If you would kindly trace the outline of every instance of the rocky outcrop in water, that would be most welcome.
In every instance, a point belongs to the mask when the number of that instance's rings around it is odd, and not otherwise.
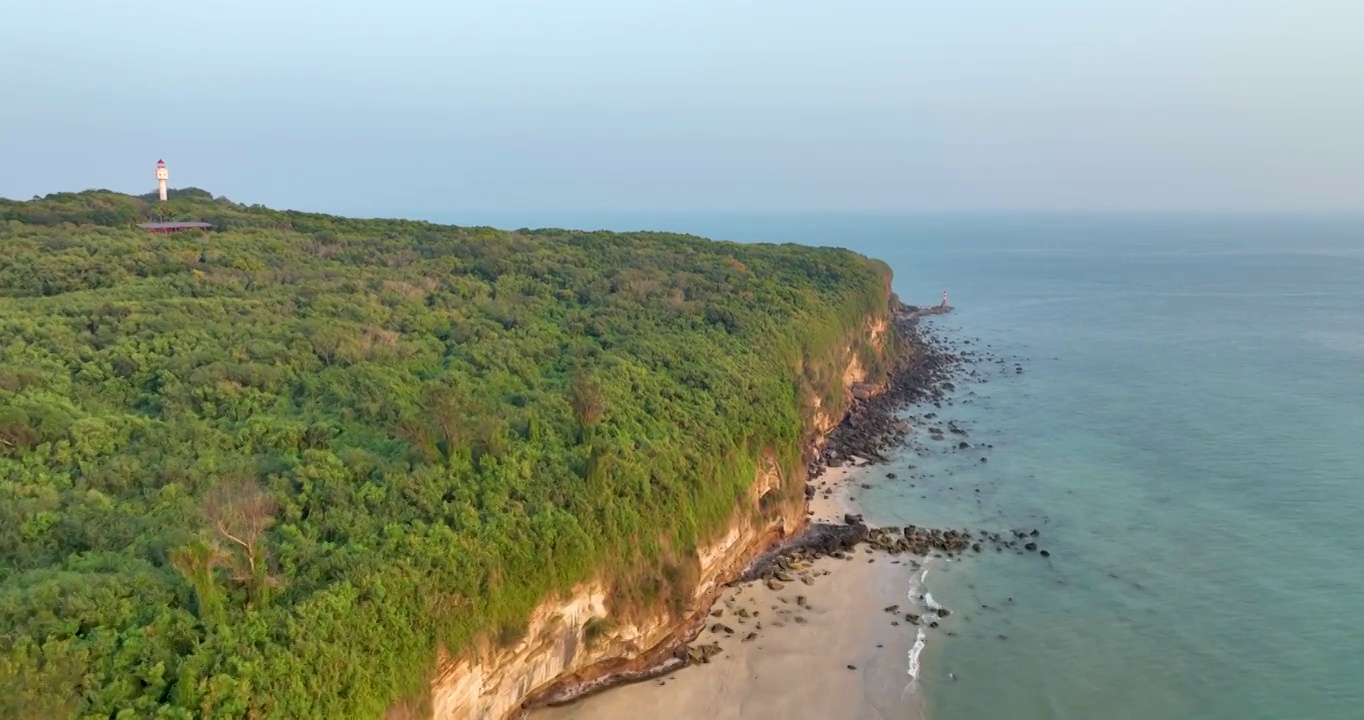
[[[811,524],[805,532],[759,558],[742,573],[732,584],[762,581],[772,584],[795,582],[801,577],[792,573],[806,570],[808,562],[824,557],[844,558],[859,546],[891,555],[907,554],[921,556],[942,553],[950,557],[968,551],[981,552],[986,545],[1000,550],[1017,548],[1021,538],[1031,538],[1039,536],[1014,530],[1008,535],[984,530],[927,528],[913,525],[898,527],[892,526],[871,528],[861,521],[861,516],[849,515],[845,525],[822,523]],[[1029,541],[1023,546],[1030,550],[1037,550],[1037,543]]]

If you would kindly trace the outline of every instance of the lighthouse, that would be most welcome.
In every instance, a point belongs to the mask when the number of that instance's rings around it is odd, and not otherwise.
[[[155,175],[157,180],[159,195],[159,199],[163,202],[167,200],[167,193],[168,171],[163,159],[158,161],[156,165]]]

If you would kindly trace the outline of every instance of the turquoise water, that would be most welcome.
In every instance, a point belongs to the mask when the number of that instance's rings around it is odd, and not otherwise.
[[[583,226],[670,228],[724,238],[845,246],[888,261],[896,271],[896,290],[908,302],[932,302],[948,289],[958,312],[933,324],[948,339],[978,338],[1008,364],[981,366],[988,383],[963,384],[942,417],[962,420],[973,444],[993,444],[992,450],[908,449],[860,499],[876,521],[996,529],[1037,527],[1052,558],[990,554],[932,566],[926,588],[955,614],[929,635],[919,682],[933,720],[1215,718],[1296,720],[1364,717],[1364,221],[1353,219],[1233,218],[761,218],[676,216],[563,222]]]
[[[886,484],[875,495],[896,517],[951,524],[1041,525],[1052,559],[998,557],[951,566],[927,582],[939,601],[967,612],[958,637],[930,639],[923,680],[934,718],[1347,718],[1364,716],[1364,574],[1364,329],[1364,231],[1347,223],[1214,223],[1066,223],[1023,235],[1005,231],[967,239],[930,254],[897,253],[892,262],[908,285],[933,279],[956,290],[964,311],[942,327],[984,338],[1002,352],[1028,356],[1024,374],[984,385],[979,402],[958,411],[995,449],[985,467],[954,455],[919,464],[937,473],[926,500]]]
[[[921,283],[950,287],[962,312],[939,325],[949,336],[979,336],[1001,354],[1027,357],[1021,377],[1008,371],[977,387],[974,401],[943,413],[967,421],[975,443],[993,443],[984,467],[973,454],[940,454],[912,460],[931,475],[914,490],[888,481],[865,499],[892,520],[993,527],[1038,526],[1053,558],[995,556],[935,568],[927,584],[937,600],[962,612],[955,637],[930,636],[922,681],[933,718],[1350,718],[1364,715],[1364,523],[1364,228],[1346,223],[1066,222],[1027,228],[954,228],[918,251],[884,250],[905,290]]]

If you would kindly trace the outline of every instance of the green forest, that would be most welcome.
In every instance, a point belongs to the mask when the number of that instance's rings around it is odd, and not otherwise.
[[[472,641],[513,642],[537,601],[589,578],[608,578],[617,608],[674,606],[690,587],[696,545],[724,528],[750,485],[761,453],[774,452],[798,494],[812,407],[841,408],[841,356],[849,344],[877,374],[888,360],[858,340],[868,317],[885,315],[890,277],[886,265],[841,249],[716,242],[686,235],[456,227],[404,220],[360,220],[242,205],[190,188],[163,202],[103,190],[0,203],[0,718],[379,718],[395,703],[422,696],[440,649],[455,653]],[[154,236],[134,226],[153,219],[212,222],[214,230]]]

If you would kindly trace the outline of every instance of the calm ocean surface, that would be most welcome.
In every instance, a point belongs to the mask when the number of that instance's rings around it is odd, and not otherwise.
[[[489,224],[668,229],[725,239],[844,246],[888,261],[896,272],[896,290],[907,303],[932,303],[947,289],[958,312],[933,324],[949,339],[977,338],[1008,365],[981,365],[987,383],[964,383],[941,417],[961,420],[973,445],[990,443],[994,449],[907,451],[858,498],[875,521],[992,529],[1039,528],[1051,558],[991,554],[932,566],[926,588],[955,614],[929,636],[918,686],[934,720],[1205,718],[1294,720],[1364,718],[1364,219],[1224,218],[867,217],[771,218],[681,215],[488,219]]]

